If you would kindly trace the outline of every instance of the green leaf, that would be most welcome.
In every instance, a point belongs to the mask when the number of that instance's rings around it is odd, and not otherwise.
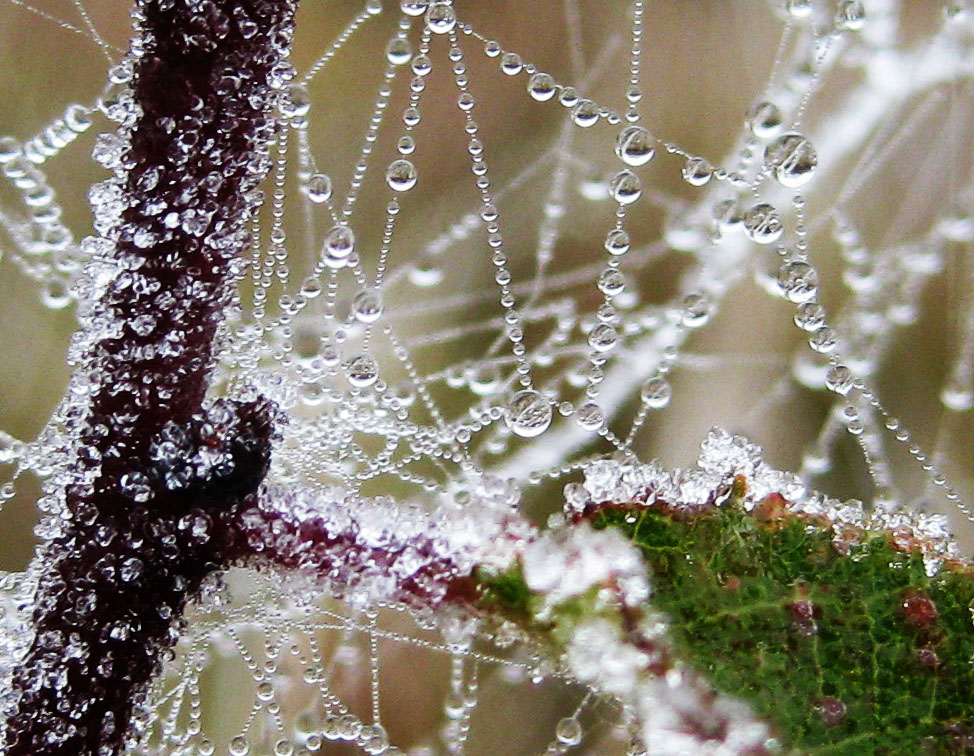
[[[905,550],[888,534],[864,533],[861,544],[844,552],[835,546],[829,523],[764,509],[746,514],[734,500],[688,516],[669,513],[660,507],[615,506],[597,511],[591,518],[596,528],[618,527],[640,548],[648,564],[654,587],[653,606],[670,617],[672,639],[680,656],[707,677],[718,690],[749,702],[755,712],[772,724],[786,750],[817,756],[851,754],[974,754],[974,570],[965,563],[948,563],[936,577],[928,576],[919,550]]]

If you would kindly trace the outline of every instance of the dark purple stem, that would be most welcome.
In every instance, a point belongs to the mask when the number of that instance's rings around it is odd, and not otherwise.
[[[293,0],[142,0],[136,10],[140,28],[131,50],[135,112],[113,143],[111,136],[99,145],[115,168],[115,177],[92,192],[102,256],[90,269],[91,294],[81,312],[84,328],[78,341],[84,362],[72,384],[90,397],[70,428],[78,455],[63,493],[59,535],[48,544],[33,607],[35,637],[14,677],[3,730],[6,756],[107,756],[121,752],[129,735],[132,714],[176,639],[183,608],[208,574],[240,557],[244,542],[232,524],[237,509],[251,506],[269,461],[273,408],[259,397],[204,405],[214,359],[214,342],[230,292],[231,264],[248,243],[246,222],[258,204],[253,192],[267,170],[266,144],[274,126],[270,111],[285,73],[295,8]]]

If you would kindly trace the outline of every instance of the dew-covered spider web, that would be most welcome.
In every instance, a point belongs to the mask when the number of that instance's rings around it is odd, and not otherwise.
[[[712,425],[757,441],[794,498],[818,489],[881,513],[920,510],[944,514],[968,551],[974,480],[974,129],[974,12],[964,1],[746,0],[719,3],[655,0],[305,1],[290,65],[277,72],[282,85],[262,204],[220,342],[215,396],[258,388],[289,417],[269,474],[270,483],[379,502],[370,515],[394,529],[401,505],[472,507],[498,497],[541,525],[564,505],[563,489],[604,458],[688,467]],[[137,754],[341,754],[621,753],[637,751],[632,712],[575,682],[513,636],[481,637],[463,623],[371,604],[366,594],[342,604],[282,575],[236,570],[210,583],[189,615],[177,651],[137,720]],[[105,171],[117,168],[124,149],[114,132],[132,113],[128,7],[115,1],[6,0],[1,4],[0,279],[3,295],[0,467],[10,533],[34,526],[38,490],[57,486],[63,421],[79,397],[61,398],[78,346],[68,338],[95,274],[84,269],[102,253],[93,232],[118,216]],[[16,616],[27,553],[4,543],[6,613]],[[207,225],[202,213],[171,223]]]

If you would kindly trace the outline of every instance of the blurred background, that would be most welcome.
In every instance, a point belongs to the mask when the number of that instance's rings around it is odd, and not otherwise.
[[[821,277],[820,301],[834,314],[854,300],[850,256],[833,237],[832,210],[854,220],[862,245],[879,263],[950,221],[956,228],[939,239],[934,268],[916,294],[916,304],[872,357],[867,382],[967,501],[974,499],[974,427],[970,413],[945,406],[940,395],[965,358],[970,370],[974,266],[965,224],[972,222],[972,87],[969,73],[895,101],[867,142],[871,160],[847,153],[843,164],[822,164],[806,195],[810,256]],[[547,225],[556,217],[553,248],[536,306],[571,300],[575,321],[562,354],[583,343],[602,298],[594,284],[606,261],[601,241],[615,218],[605,185],[619,164],[611,149],[618,126],[564,129],[569,111],[555,103],[535,103],[525,94],[525,73],[502,74],[498,58],[482,53],[489,39],[595,101],[624,114],[633,3],[604,0],[457,0],[457,14],[483,38],[460,35],[483,142],[515,281],[531,282]],[[749,254],[711,322],[689,336],[669,377],[673,397],[665,408],[652,411],[633,441],[637,454],[670,467],[691,465],[710,426],[721,425],[764,446],[766,459],[780,470],[821,470],[808,482],[835,497],[872,500],[873,488],[857,442],[843,430],[826,446],[816,443],[823,426],[843,408],[834,395],[799,378],[814,358],[793,322],[794,305],[765,291],[775,255]],[[816,81],[810,64],[819,54],[804,23],[828,27],[840,5],[814,0],[812,21],[797,21],[778,0],[650,0],[644,4],[640,122],[661,141],[732,172],[741,158],[746,111],[777,88],[808,95],[802,127],[813,142],[871,73],[863,58],[882,55],[881,46],[831,41],[847,57]],[[480,208],[443,39],[432,39],[434,71],[427,81],[414,159],[421,182],[401,200],[386,307],[448,418],[461,415],[475,402],[462,376],[499,334],[497,296],[482,232],[465,219]],[[0,134],[26,140],[62,116],[71,102],[93,107],[105,89],[106,71],[126,47],[132,26],[126,2],[0,1]],[[356,16],[363,18],[349,41],[308,84],[311,110],[302,136],[320,171],[330,176],[339,200],[352,175],[387,64],[385,49],[400,20],[396,2],[374,17],[359,2],[310,0],[300,8],[293,65],[302,76]],[[0,232],[0,430],[25,442],[36,437],[63,394],[69,372],[64,356],[74,324],[73,306],[52,310]],[[722,250],[706,243],[712,220],[699,214],[708,195],[682,178],[683,158],[658,147],[656,160],[638,171],[645,192],[626,220],[634,248],[626,270],[629,313],[672,310],[688,271]],[[441,722],[449,658],[391,639],[382,642],[384,723],[403,747],[425,743]],[[537,753],[551,737],[551,723],[570,712],[584,692],[547,681],[521,698],[504,685],[483,686],[480,710],[497,713],[475,720],[471,752]],[[393,155],[410,89],[405,75],[395,80],[376,143],[377,166],[366,177],[354,207],[354,223],[365,268],[375,269],[388,196],[381,166]],[[62,206],[64,224],[79,238],[91,232],[86,189],[105,174],[89,157],[95,136],[112,125],[96,111],[93,127],[43,166]],[[225,743],[251,707],[253,682],[236,650],[202,679],[208,728],[234,722],[214,739]],[[886,458],[903,502],[947,514],[966,554],[974,550],[974,528],[930,483],[903,445],[885,438]],[[0,569],[22,570],[32,552],[38,482],[25,472],[3,513]],[[367,708],[368,654],[338,621],[339,630],[319,630],[328,656],[341,659],[332,682],[353,707]],[[295,201],[286,222],[292,291],[315,261],[327,222]],[[904,1],[888,40],[894,50],[923,50],[943,24],[943,2]],[[597,703],[586,710],[587,748],[608,740],[620,747],[611,706]],[[560,505],[561,479],[532,487],[523,505],[539,523]],[[499,469],[531,452],[500,439],[495,451],[474,440],[479,461]],[[639,406],[638,381],[608,424],[623,438]],[[313,308],[294,324],[296,349],[319,340]],[[286,178],[288,197],[300,197],[307,176],[292,150]],[[16,188],[0,183],[0,210],[12,219],[24,212]],[[515,738],[492,723],[522,719],[526,710],[538,725]],[[840,339],[845,352],[856,352],[857,320],[852,311]],[[612,451],[599,443],[575,443],[572,458]],[[303,693],[278,686],[278,696],[300,711]],[[266,624],[283,620],[269,606],[253,608]],[[560,355],[544,375],[575,368]],[[238,595],[246,594],[248,577],[235,576]],[[524,677],[520,666],[492,674]],[[0,466],[0,485],[8,480],[13,466]],[[626,352],[616,362],[644,365]],[[398,492],[379,481],[374,492]],[[882,300],[869,313],[887,313]],[[346,309],[353,289],[338,300]]]

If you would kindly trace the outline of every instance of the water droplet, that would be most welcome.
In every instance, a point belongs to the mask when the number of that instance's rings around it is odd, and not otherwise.
[[[409,267],[407,274],[410,283],[418,287],[427,288],[436,285],[442,281],[444,276],[442,269],[438,266],[418,264]]]
[[[828,354],[834,351],[837,345],[837,336],[835,330],[828,326],[823,326],[816,329],[809,339],[809,346],[815,351],[821,354]]]
[[[772,205],[765,203],[760,203],[748,208],[743,217],[745,233],[752,241],[761,244],[771,244],[778,240],[783,233],[783,227],[776,210]]]
[[[809,181],[817,165],[817,154],[811,142],[800,133],[788,132],[775,139],[766,147],[764,159],[766,167],[772,170],[779,183],[788,188],[795,188],[803,185]]]
[[[811,0],[787,0],[786,4],[786,8],[789,14],[794,18],[803,19],[811,16],[813,9]]]
[[[229,747],[229,752],[231,756],[247,756],[250,751],[250,744],[247,738],[243,735],[239,735],[230,740]]]
[[[44,283],[41,290],[41,300],[44,306],[50,309],[56,310],[63,309],[71,303],[72,299],[71,291],[68,285],[63,281],[59,279],[52,279]]]
[[[629,251],[630,247],[630,239],[629,235],[625,230],[619,229],[613,229],[608,232],[604,243],[604,247],[606,251],[615,256],[622,255]]]
[[[652,409],[660,409],[666,407],[669,403],[672,396],[672,388],[670,383],[664,378],[660,376],[656,376],[645,382],[641,388],[640,395],[642,402]]]
[[[857,31],[863,28],[865,21],[865,8],[862,0],[841,0],[839,4],[836,16],[836,28],[852,31]]]
[[[333,189],[330,177],[324,174],[317,173],[310,176],[307,183],[306,188],[307,197],[312,203],[319,204],[325,203],[331,198]]]
[[[565,745],[571,746],[578,745],[582,739],[582,729],[580,723],[576,717],[565,717],[558,722],[556,728],[556,736],[559,742]]]
[[[505,409],[504,418],[507,425],[515,435],[525,438],[533,438],[543,433],[550,426],[552,418],[552,406],[545,396],[535,390],[525,389],[514,394]]]
[[[801,304],[796,308],[796,312],[794,316],[794,321],[797,326],[802,329],[811,332],[816,330],[824,325],[826,314],[825,309],[820,303],[809,301]],[[782,288],[785,288],[782,283]]]
[[[523,68],[523,63],[521,57],[516,53],[508,52],[503,54],[501,61],[501,69],[504,74],[513,76],[521,72]]]
[[[854,388],[854,378],[850,369],[842,364],[837,364],[830,367],[826,375],[825,384],[828,389],[843,396],[848,394]]]
[[[89,116],[89,109],[79,104],[71,104],[65,110],[63,120],[70,130],[79,134],[85,131],[91,126],[92,122]]]
[[[397,159],[390,164],[386,173],[386,179],[388,184],[394,191],[401,192],[407,191],[414,187],[417,183],[418,175],[414,166],[409,160],[403,159]]]
[[[446,715],[449,719],[457,720],[461,718],[467,710],[464,702],[463,695],[457,691],[453,691],[448,693],[444,701],[444,708]]]
[[[573,120],[575,124],[583,128],[587,128],[592,126],[598,121],[599,115],[598,107],[593,101],[586,99],[582,99],[577,102],[572,109],[571,114]]]
[[[378,366],[375,360],[371,356],[363,354],[357,356],[350,361],[346,369],[346,376],[349,382],[354,386],[360,388],[367,387],[375,383],[378,378]]]
[[[624,276],[617,268],[605,268],[601,274],[598,281],[598,287],[602,293],[609,297],[613,297],[619,294],[624,290],[626,281]]]
[[[530,96],[536,101],[543,102],[551,100],[557,91],[556,83],[553,77],[546,73],[539,72],[532,75],[529,79],[527,89]]]
[[[377,321],[381,317],[383,310],[383,304],[380,294],[375,289],[367,288],[358,292],[352,301],[351,309],[354,318],[360,322],[366,324],[371,324]]]
[[[427,11],[428,5],[428,0],[401,0],[400,7],[403,13],[410,16],[417,17],[422,15]]]
[[[135,557],[129,557],[122,562],[119,572],[119,577],[125,582],[135,582],[140,578],[143,572],[143,564],[141,560]]]
[[[455,28],[457,19],[455,11],[450,3],[446,2],[434,2],[429,5],[425,18],[427,26],[433,33],[440,34],[448,34]]]
[[[111,133],[99,134],[96,139],[95,144],[92,150],[92,158],[105,168],[111,170],[119,165],[125,145],[118,135]]]
[[[467,377],[468,383],[472,392],[479,396],[485,396],[494,392],[501,385],[501,375],[499,366],[495,363],[492,362],[483,364],[471,371]]]
[[[604,414],[600,406],[589,401],[578,408],[575,414],[576,420],[581,428],[588,431],[594,431],[599,429],[604,423]]]
[[[713,216],[718,226],[725,230],[731,230],[743,222],[743,214],[737,200],[731,199],[727,199],[719,202],[714,206],[713,212]]]
[[[595,351],[601,353],[609,352],[616,346],[618,339],[618,335],[614,327],[606,323],[602,323],[593,328],[588,337],[588,342],[591,348]]]
[[[966,412],[974,407],[974,394],[969,385],[966,386],[962,383],[958,381],[950,381],[943,389],[940,395],[941,401],[947,408],[956,412]]]
[[[611,196],[619,203],[625,205],[631,204],[635,202],[640,198],[642,191],[641,182],[637,175],[628,169],[624,169],[613,176],[610,182],[609,187]]]
[[[713,307],[709,297],[704,294],[695,294],[688,294],[682,301],[682,306],[681,321],[684,327],[689,328],[698,328],[704,326],[709,322],[712,312]]]
[[[713,175],[713,168],[709,162],[703,158],[691,156],[687,158],[682,170],[683,179],[690,185],[699,187],[708,183]]]
[[[809,303],[817,297],[818,291],[818,275],[815,269],[807,263],[802,261],[793,261],[783,264],[779,271],[778,278],[778,283],[786,298],[790,301],[796,303]],[[812,315],[818,312],[813,309],[801,311]],[[824,309],[820,314],[824,320]]]
[[[411,68],[414,74],[418,76],[427,76],[432,70],[432,60],[427,54],[419,54],[413,58]]]
[[[633,167],[642,166],[649,162],[655,155],[654,139],[646,128],[636,125],[630,125],[623,129],[618,136],[615,148],[616,155],[627,165]]]
[[[773,137],[782,126],[782,116],[779,108],[773,103],[766,101],[755,103],[748,111],[746,117],[747,124],[753,134],[762,139]]]
[[[0,164],[4,164],[9,163],[22,155],[22,149],[20,143],[12,137],[5,136],[0,139]]]
[[[280,108],[283,116],[291,118],[295,117],[300,118],[305,116],[309,113],[311,106],[310,94],[308,90],[304,85],[295,83],[288,86],[286,91],[288,95],[281,102]]]
[[[345,260],[354,250],[355,238],[352,230],[349,226],[337,225],[330,228],[325,235],[323,247],[323,254],[328,258],[341,261]]]
[[[388,43],[386,49],[386,57],[391,64],[399,66],[404,65],[409,62],[412,56],[412,49],[408,39],[401,37],[394,37]]]

